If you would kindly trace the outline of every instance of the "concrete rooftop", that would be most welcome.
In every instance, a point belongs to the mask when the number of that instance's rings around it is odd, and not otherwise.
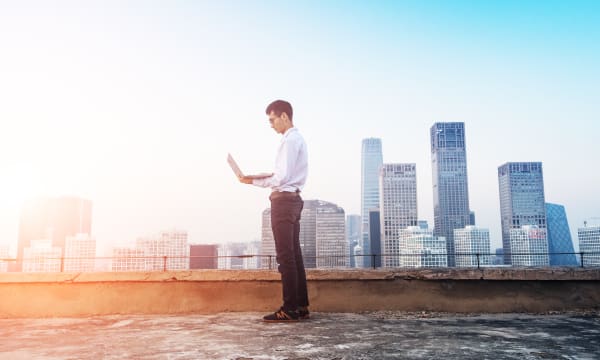
[[[374,312],[361,314],[349,313],[315,313],[311,320],[293,324],[267,324],[260,321],[262,313],[225,313],[209,315],[163,316],[159,315],[125,315],[84,318],[25,319],[0,319],[0,359],[120,359],[131,358],[154,359],[420,359],[600,359],[600,311],[590,311],[545,315],[505,314],[483,315],[460,315],[437,313]]]

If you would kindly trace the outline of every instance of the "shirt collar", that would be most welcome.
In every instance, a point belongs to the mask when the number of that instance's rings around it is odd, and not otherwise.
[[[290,132],[297,131],[297,128],[293,127],[289,128],[283,135],[284,139],[285,138],[289,135]]]

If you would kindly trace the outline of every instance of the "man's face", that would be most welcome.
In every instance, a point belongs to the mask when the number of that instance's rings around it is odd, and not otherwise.
[[[285,132],[286,124],[283,117],[286,117],[285,113],[283,113],[279,116],[276,115],[274,111],[271,111],[269,115],[269,121],[271,125],[271,126],[277,133],[281,133],[282,134]]]

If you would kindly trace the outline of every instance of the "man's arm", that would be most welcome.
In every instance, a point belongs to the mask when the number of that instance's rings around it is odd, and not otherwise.
[[[275,170],[273,175],[269,177],[261,179],[254,179],[252,183],[253,185],[261,187],[276,187],[288,181],[292,173],[292,170],[298,155],[299,145],[297,141],[293,141],[293,139],[290,139],[282,144],[277,161]]]
[[[241,176],[240,175],[239,180],[240,182],[246,184],[251,184],[253,183],[253,179],[247,177]]]

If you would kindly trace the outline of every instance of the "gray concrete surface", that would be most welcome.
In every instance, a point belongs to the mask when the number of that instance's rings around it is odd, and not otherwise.
[[[170,316],[147,315],[141,316],[106,316],[83,319],[67,318],[45,319],[0,319],[0,359],[269,359],[552,359],[600,359],[600,316],[596,310],[583,313],[573,313],[546,315],[502,314],[468,316],[451,314],[422,313],[378,312],[360,314],[346,313],[315,313],[312,320],[291,324],[269,324],[259,321],[263,313],[227,313],[208,315]]]

